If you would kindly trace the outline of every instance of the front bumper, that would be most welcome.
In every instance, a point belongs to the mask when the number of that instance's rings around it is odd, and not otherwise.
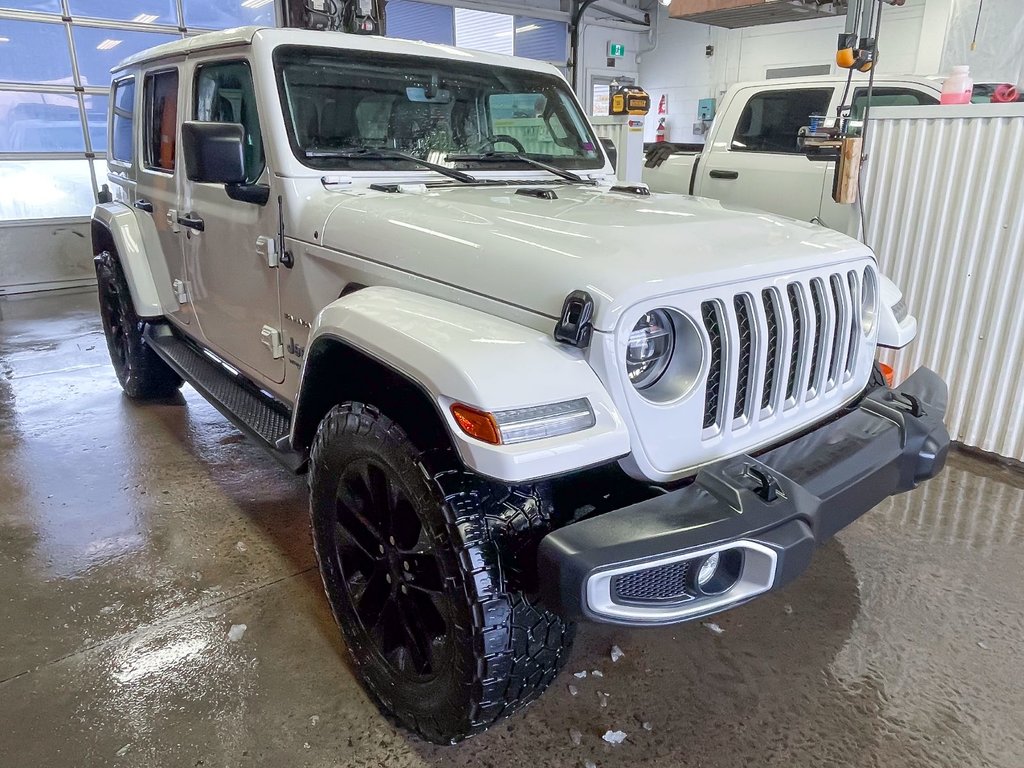
[[[947,396],[946,384],[932,371],[921,368],[896,389],[878,388],[863,398],[852,412],[756,458],[744,454],[702,468],[691,485],[655,498],[569,525],[547,535],[539,546],[538,565],[543,598],[550,608],[570,618],[629,625],[659,625],[695,619],[735,606],[792,581],[809,566],[814,548],[891,495],[908,491],[942,471],[950,440],[943,422]],[[705,595],[695,586],[673,597],[664,595],[666,584],[693,583],[693,568],[714,551],[741,564],[732,586],[719,594]],[[624,599],[619,585],[630,576],[630,596]],[[645,585],[654,584],[656,597],[644,597]]]

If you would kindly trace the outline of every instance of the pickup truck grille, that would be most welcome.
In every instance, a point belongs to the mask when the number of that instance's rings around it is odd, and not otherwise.
[[[710,365],[705,387],[703,428],[717,432],[738,429],[787,409],[825,397],[836,390],[855,373],[860,330],[858,313],[860,289],[860,274],[854,270],[815,276],[802,280],[701,302],[701,315],[710,351]]]

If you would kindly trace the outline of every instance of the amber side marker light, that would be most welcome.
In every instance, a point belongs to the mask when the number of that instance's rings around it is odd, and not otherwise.
[[[894,369],[890,366],[884,363],[878,363],[888,387],[893,389],[895,380]]]
[[[456,403],[451,406],[451,411],[460,428],[468,435],[489,444],[500,445],[502,441],[497,423],[493,415],[474,409],[462,404]]]

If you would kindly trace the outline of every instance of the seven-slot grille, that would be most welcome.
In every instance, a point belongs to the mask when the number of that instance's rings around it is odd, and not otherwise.
[[[701,315],[710,349],[710,367],[706,383],[703,427],[708,430],[742,426],[774,412],[825,396],[837,388],[855,372],[859,333],[860,273],[854,270],[789,283],[750,293],[744,292],[722,300],[705,300],[701,306]]]

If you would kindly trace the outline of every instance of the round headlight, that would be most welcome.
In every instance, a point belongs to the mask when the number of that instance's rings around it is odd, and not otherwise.
[[[642,390],[655,384],[668,368],[675,343],[675,330],[670,316],[667,311],[659,309],[644,314],[633,328],[628,341],[626,360],[627,377],[636,389]]]
[[[863,273],[861,297],[861,324],[864,335],[868,336],[874,331],[878,312],[878,286],[875,272],[870,268],[866,268]]]

